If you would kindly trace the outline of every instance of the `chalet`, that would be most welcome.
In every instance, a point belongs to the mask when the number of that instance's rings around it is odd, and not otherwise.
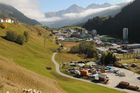
[[[14,20],[10,18],[2,18],[1,17],[0,22],[10,23],[14,23]]]

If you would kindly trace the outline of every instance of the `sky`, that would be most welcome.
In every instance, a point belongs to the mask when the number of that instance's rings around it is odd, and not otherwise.
[[[43,12],[49,12],[62,10],[67,8],[71,5],[76,4],[83,7],[87,7],[89,5],[93,3],[98,4],[108,3],[112,4],[116,4],[126,1],[124,0],[39,0],[40,6],[39,5],[39,10]]]
[[[127,3],[133,0],[0,0],[0,3],[2,3],[10,5],[14,7],[21,12],[26,16],[32,19],[34,19],[40,22],[44,21],[48,22],[51,21],[53,22],[59,19],[59,20],[62,19],[57,17],[53,18],[46,18],[45,16],[45,12],[55,11],[65,9],[73,4],[76,4],[80,6],[85,7],[89,5],[90,4],[94,3],[99,4],[108,3],[112,4],[123,3],[123,2]],[[96,10],[88,10],[84,12],[84,13],[89,14],[95,11]],[[63,16],[67,16],[64,18],[72,18],[70,17],[71,13],[68,17],[68,14]],[[73,15],[78,15],[76,14],[72,14],[72,17],[73,19]],[[81,13],[82,16],[84,14],[82,13]],[[111,6],[110,8],[112,8]],[[102,8],[101,10],[103,10]]]

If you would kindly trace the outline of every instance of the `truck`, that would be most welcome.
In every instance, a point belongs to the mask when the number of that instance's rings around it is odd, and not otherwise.
[[[135,91],[139,90],[139,87],[137,86],[130,85],[128,82],[122,81],[117,85],[117,87],[125,89],[135,90]]]
[[[109,79],[107,76],[108,75],[102,74],[96,74],[94,75],[93,76],[93,81],[96,81],[106,83],[104,84],[108,83]]]

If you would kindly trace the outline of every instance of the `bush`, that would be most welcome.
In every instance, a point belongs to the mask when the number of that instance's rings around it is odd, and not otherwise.
[[[13,31],[7,31],[6,38],[7,40],[15,42],[17,38],[17,33]]]
[[[42,36],[43,33],[40,31],[38,31],[38,36]]]
[[[0,27],[3,29],[6,29],[7,27],[7,25],[3,23],[0,23]]]
[[[24,43],[25,38],[24,37],[23,35],[18,35],[16,42],[19,44],[23,45]]]
[[[87,58],[91,58],[98,57],[98,53],[95,47],[95,46],[94,42],[83,42],[81,43],[77,46],[72,47],[70,51],[70,53],[76,53],[81,54],[85,54]]]
[[[23,35],[18,35],[16,32],[12,31],[7,31],[7,33],[5,39],[9,40],[10,41],[15,42],[19,44],[23,45],[25,40],[25,36]]]
[[[28,42],[29,40],[29,34],[26,30],[24,33],[25,38],[25,42]]]

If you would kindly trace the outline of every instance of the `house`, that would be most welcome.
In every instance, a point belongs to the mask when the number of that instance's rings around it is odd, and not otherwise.
[[[4,18],[2,19],[1,17],[0,22],[10,23],[14,23],[14,20],[10,18]]]

